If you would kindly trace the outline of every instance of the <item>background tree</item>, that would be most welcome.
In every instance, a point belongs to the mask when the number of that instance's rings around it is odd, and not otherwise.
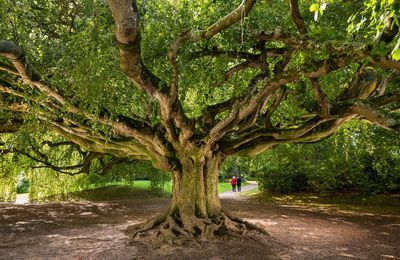
[[[362,118],[390,130],[399,131],[397,76],[400,65],[391,55],[375,50],[381,41],[395,49],[396,26],[384,27],[393,31],[393,37],[372,37],[362,31],[356,31],[365,38],[347,34],[347,21],[363,4],[357,1],[334,1],[325,8],[323,17],[316,23],[312,22],[311,1],[265,1],[156,1],[109,0],[106,5],[101,1],[67,0],[8,1],[2,0],[0,6],[2,20],[0,48],[1,62],[0,84],[2,116],[2,132],[14,132],[22,127],[29,132],[51,132],[63,137],[61,142],[32,143],[26,134],[21,148],[12,140],[3,144],[3,153],[22,153],[43,165],[62,172],[84,172],[97,164],[105,168],[121,160],[148,160],[157,168],[171,172],[173,181],[172,205],[165,213],[131,229],[133,235],[156,227],[161,238],[194,237],[209,239],[220,233],[243,233],[246,227],[256,228],[223,210],[219,201],[217,187],[218,173],[223,162],[229,155],[252,156],[281,144],[316,142],[330,136],[343,124],[353,118]],[[77,165],[59,165],[42,150],[67,145],[81,162]],[[392,5],[393,1],[382,1],[383,5]],[[119,56],[113,50],[116,44]]]
[[[334,135],[320,142],[311,144],[283,145],[265,152],[250,159],[236,158],[235,163],[239,165],[249,165],[249,170],[256,173],[259,181],[259,185],[262,189],[278,193],[303,192],[329,193],[338,192],[380,193],[400,191],[399,150],[400,139],[397,133],[385,131],[373,125],[353,120],[344,126]],[[233,159],[228,161],[232,163]]]

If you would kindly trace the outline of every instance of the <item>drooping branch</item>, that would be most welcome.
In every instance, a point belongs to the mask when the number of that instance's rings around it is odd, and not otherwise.
[[[41,103],[42,99],[32,99],[28,99],[38,104],[35,108],[36,116],[43,121],[55,126],[57,127],[53,129],[60,133],[61,128],[70,130],[70,134],[67,139],[77,142],[78,137],[87,140],[79,143],[88,150],[93,149],[98,152],[110,151],[110,150],[99,148],[103,146],[107,147],[112,144],[111,140],[93,132],[89,127],[76,121],[71,119],[68,114],[64,114],[62,119],[64,123],[60,123],[59,119],[58,106],[52,107],[48,104],[42,108]],[[135,150],[152,151],[154,154],[153,158],[164,156],[169,153],[165,146],[162,146],[163,142],[159,137],[155,137],[156,133],[152,131],[148,124],[132,119],[129,120],[129,124],[135,128],[129,127],[121,122],[113,121],[105,117],[98,117],[84,112],[77,115],[83,115],[85,119],[89,119],[93,122],[100,123],[111,127],[118,136],[133,137],[137,142],[135,143],[131,142],[130,147],[136,146]],[[30,113],[29,106],[23,103],[14,103],[12,104],[7,104],[3,109],[26,114]],[[126,144],[118,140],[117,147],[120,146],[118,154],[123,157],[133,153],[128,151],[122,152],[127,148],[123,148]],[[25,97],[25,95],[19,95],[10,88],[2,87],[0,85],[0,90],[4,93],[13,94],[17,96]],[[93,140],[97,140],[98,148],[86,144],[92,142]],[[111,153],[116,154],[117,148]]]
[[[63,97],[59,94],[52,90],[47,86],[43,84],[40,80],[40,76],[36,73],[26,61],[25,58],[25,54],[22,48],[16,44],[12,42],[8,41],[0,40],[0,55],[9,59],[12,63],[25,83],[35,88],[58,101],[62,106],[66,103]]]
[[[335,133],[338,129],[341,126],[356,116],[357,115],[351,114],[350,114],[337,119],[333,119],[322,124],[314,129],[303,136],[300,136],[299,138],[291,140],[287,140],[288,142],[286,143],[311,143],[320,141]]]
[[[310,71],[309,66],[305,65],[308,69],[303,69],[292,71],[285,71],[275,76],[274,78],[267,81],[264,88],[253,96],[246,105],[244,105],[238,113],[238,115],[235,121],[233,121],[234,124],[238,124],[249,116],[256,112],[261,110],[260,109],[268,98],[279,88],[289,83],[300,81],[302,76],[313,78],[316,78],[321,76],[326,75],[333,69],[338,69],[345,66],[347,63],[344,57],[339,57],[334,59],[328,59],[320,62],[316,62],[311,66],[315,69]]]
[[[318,120],[310,121],[310,124],[293,130],[287,130],[288,132],[280,130],[274,133],[275,137],[281,137],[277,139],[273,137],[271,133],[261,133],[257,136],[253,136],[238,145],[236,143],[234,146],[230,145],[226,147],[228,153],[234,153],[240,156],[253,156],[258,154],[277,145],[304,142],[315,142],[321,140],[334,133],[338,128],[338,127],[355,116],[349,116],[340,119]]]
[[[223,141],[222,149],[229,154],[232,153],[240,152],[242,155],[247,154],[246,156],[254,155],[263,151],[263,149],[267,149],[276,144],[286,142],[290,143],[290,140],[294,140],[300,137],[305,135],[320,125],[330,120],[331,119],[325,119],[318,117],[312,119],[305,122],[301,126],[294,129],[275,129],[259,128],[244,134],[239,137],[239,138],[232,140],[227,139]]]
[[[346,55],[352,58],[354,62],[368,61],[369,63],[382,68],[389,69],[394,69],[400,71],[400,62],[391,59],[391,57],[387,56],[382,57],[372,54],[373,46],[366,44],[343,42],[340,43],[336,42],[329,42],[323,43],[314,41],[303,37],[299,37],[283,32],[281,28],[277,28],[274,32],[270,33],[266,33],[262,32],[253,36],[258,40],[273,41],[280,41],[289,46],[295,49],[300,50],[327,50],[331,54],[342,55]]]
[[[95,151],[102,153],[109,151],[114,154],[124,157],[128,154],[135,155],[139,149],[145,152],[139,152],[138,156],[156,161],[160,158],[161,163],[165,169],[168,165],[165,156],[170,153],[169,149],[164,143],[162,136],[154,129],[148,123],[129,118],[129,126],[123,121],[116,121],[104,116],[99,116],[88,113],[81,109],[68,103],[62,95],[48,86],[26,61],[24,52],[21,47],[12,42],[6,41],[0,41],[0,55],[9,59],[15,67],[23,80],[24,84],[31,86],[34,90],[38,91],[37,96],[18,91],[8,84],[0,84],[0,91],[4,93],[20,97],[36,104],[35,108],[36,116],[40,119],[52,125],[56,131],[64,135],[66,131],[60,131],[60,129],[67,129],[72,130],[69,124],[73,123],[79,131],[70,131],[67,139],[77,142],[76,140],[81,139],[83,143],[92,141],[93,137],[89,127],[71,119],[77,117],[90,122],[97,123],[110,127],[116,136],[126,138],[133,138],[137,141],[133,143],[129,146],[134,148],[135,152],[128,152],[123,156],[126,144],[117,144],[116,147],[108,150],[99,148],[102,146],[109,146],[108,141],[109,138],[96,138],[101,141]],[[30,112],[26,104],[22,103],[15,106],[8,106],[2,109],[4,109],[26,113]],[[87,149],[94,148],[94,146],[87,145]],[[62,110],[62,114],[58,113]],[[43,94],[46,95],[43,99]]]
[[[273,130],[263,129],[256,130],[244,135],[237,139],[233,140],[226,139],[222,144],[222,149],[227,153],[236,153],[242,156],[252,156],[257,154],[278,144],[302,142],[316,142],[321,140],[336,132],[337,129],[346,122],[355,117],[358,116],[389,130],[400,131],[400,117],[396,114],[386,112],[378,107],[383,106],[394,102],[398,102],[400,98],[398,94],[393,93],[390,95],[373,98],[371,100],[359,99],[348,100],[332,104],[331,113],[329,118],[315,118],[304,123],[302,126],[295,129],[277,129]]]
[[[37,164],[31,167],[34,169],[46,168],[62,174],[74,175],[93,172],[102,175],[111,170],[114,165],[121,163],[126,162],[128,158],[118,158],[112,157],[105,160],[106,155],[105,154],[87,151],[82,151],[79,146],[68,141],[53,143],[48,140],[41,143],[41,145],[47,145],[52,148],[64,146],[68,146],[75,147],[76,151],[81,155],[80,162],[68,165],[69,164],[62,165],[61,161],[65,159],[62,155],[58,159],[50,158],[54,155],[47,154],[30,142],[30,145],[24,149],[20,149],[13,147],[8,147],[3,143],[0,145],[6,148],[0,148],[0,154],[5,155],[10,153],[26,157],[27,157]]]
[[[245,134],[243,139],[236,137],[246,130],[246,132],[255,133],[260,125],[265,125],[265,118],[260,117],[260,112],[264,107],[268,100],[278,89],[287,84],[301,80],[302,76],[313,78],[317,78],[327,74],[333,70],[336,70],[347,65],[346,57],[337,57],[335,58],[313,63],[314,70],[310,70],[310,65],[304,65],[304,69],[299,69],[288,71],[283,71],[271,79],[265,80],[267,75],[261,75],[255,76],[248,86],[248,90],[240,98],[236,99],[236,104],[240,109],[232,109],[227,117],[215,124],[211,131],[213,138],[206,139],[208,143],[220,140],[222,138],[225,145],[224,151],[229,153],[233,152],[232,148],[241,145],[245,145],[246,142],[250,142],[255,137],[251,137]],[[277,98],[271,108],[270,112],[265,112],[269,118],[283,99],[284,99],[285,93]],[[258,82],[263,82],[264,87],[254,93],[255,87]],[[224,137],[227,133],[235,139],[233,142],[229,141]],[[276,139],[269,134],[268,141]],[[280,129],[274,131],[272,126],[270,126],[270,131],[276,132]],[[228,101],[224,103],[230,105]],[[230,143],[229,146],[225,144]]]
[[[348,64],[347,57],[324,60],[317,68],[315,71],[298,71],[297,73],[289,72],[281,74],[286,75],[277,82],[275,77],[274,81],[270,82],[264,90],[257,93],[250,102],[254,102],[255,105],[262,103],[260,99],[256,101],[256,98],[272,96],[271,89],[275,90],[288,83],[299,81],[302,75],[311,78],[312,82],[314,95],[320,107],[322,117],[315,117],[310,120],[305,121],[299,126],[294,129],[287,129],[273,128],[269,123],[269,127],[265,128],[254,127],[242,135],[229,137],[225,137],[221,144],[221,149],[228,154],[237,152],[243,155],[253,155],[263,151],[281,143],[306,142],[313,142],[319,140],[333,133],[340,125],[357,115],[348,109],[335,110],[332,114],[330,111],[332,106],[325,95],[317,82],[317,78],[327,74],[333,70],[340,69]],[[376,89],[376,81],[368,79],[364,81],[359,81],[358,87],[361,89],[356,98],[367,98],[371,93],[371,89]],[[286,94],[283,94],[276,97],[268,113],[268,109],[266,114],[270,116],[276,109]],[[251,116],[255,116],[248,112],[250,106],[248,105],[242,110],[246,111]],[[252,112],[257,111],[253,109]]]

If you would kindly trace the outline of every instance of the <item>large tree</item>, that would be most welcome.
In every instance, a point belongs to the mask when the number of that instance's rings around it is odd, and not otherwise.
[[[87,172],[92,161],[98,160],[106,169],[119,162],[128,159],[148,160],[157,168],[171,172],[173,181],[172,204],[165,213],[130,229],[133,235],[153,229],[162,237],[196,237],[208,239],[225,232],[242,234],[246,228],[257,228],[221,208],[217,187],[219,169],[229,155],[252,156],[281,144],[316,142],[332,134],[344,123],[354,118],[361,118],[390,130],[399,131],[397,79],[400,63],[396,61],[397,13],[384,10],[397,10],[393,1],[383,1],[379,11],[363,5],[360,1],[331,1],[323,16],[316,22],[325,7],[310,1],[257,1],[162,1],[108,0],[106,4],[101,2],[71,0],[11,1],[2,0],[0,4],[3,24],[0,33],[0,56],[1,128],[2,133],[13,133],[28,124],[31,131],[49,131],[61,136],[62,140],[29,145],[28,151],[13,147],[4,146],[2,153],[19,152],[46,167],[65,173]],[[81,155],[81,164],[62,166],[53,163],[42,147],[53,148],[72,145]],[[386,22],[368,21],[375,26],[364,27],[354,11],[364,7],[360,15],[382,13]],[[346,30],[349,17],[361,30]],[[119,66],[127,79],[122,78],[115,61],[117,45]],[[374,37],[370,36],[374,27],[379,33]]]

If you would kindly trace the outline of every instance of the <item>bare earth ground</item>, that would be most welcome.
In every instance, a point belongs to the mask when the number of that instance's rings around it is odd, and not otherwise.
[[[400,259],[400,215],[387,216],[366,214],[345,213],[314,208],[296,207],[256,202],[225,195],[222,200],[225,207],[252,222],[257,222],[268,230],[270,237],[260,235],[256,232],[251,233],[255,239],[222,241],[215,243],[190,244],[182,247],[167,245],[145,245],[139,242],[130,242],[123,231],[128,226],[162,212],[169,204],[169,199],[161,198],[154,199],[80,203],[53,203],[26,205],[19,205],[0,203],[0,259],[215,259],[369,259]]]

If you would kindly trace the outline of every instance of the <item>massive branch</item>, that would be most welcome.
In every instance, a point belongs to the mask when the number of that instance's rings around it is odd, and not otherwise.
[[[64,96],[49,86],[49,84],[36,73],[25,59],[25,54],[21,47],[14,43],[9,41],[0,41],[0,55],[7,58],[14,66],[18,72],[23,84],[30,86],[35,92],[29,94],[7,83],[0,84],[0,91],[5,94],[9,95],[16,96],[27,102],[32,102],[36,104],[35,111],[37,117],[47,123],[51,128],[66,138],[84,147],[89,150],[100,153],[110,153],[120,157],[125,157],[130,156],[150,160],[159,167],[166,169],[170,168],[167,157],[170,153],[169,149],[164,144],[163,137],[154,129],[148,124],[130,119],[129,124],[134,125],[134,129],[122,121],[115,121],[103,116],[93,115],[67,102]],[[94,133],[90,127],[75,120],[76,117],[81,118],[90,122],[102,124],[111,128],[117,137],[112,140],[101,133]],[[7,106],[8,111],[9,109],[27,114],[31,113],[29,106],[22,104],[16,104],[13,106]],[[133,142],[118,141],[121,139],[131,138],[137,141]],[[62,114],[59,113],[60,109],[64,111]],[[41,97],[45,94],[45,98]]]
[[[10,41],[0,41],[0,56],[6,57],[10,63],[0,62],[0,71],[10,76],[0,78],[1,109],[14,113],[9,125],[2,125],[0,132],[12,132],[21,126],[25,115],[34,114],[44,125],[87,151],[79,164],[61,167],[51,162],[41,150],[34,147],[25,155],[38,163],[38,167],[47,166],[55,170],[79,172],[83,168],[87,169],[90,160],[101,160],[107,169],[115,160],[104,160],[104,154],[110,154],[118,160],[133,159],[150,160],[155,167],[172,172],[173,192],[171,207],[164,214],[131,229],[134,235],[157,227],[157,233],[169,239],[181,236],[209,239],[220,233],[243,234],[246,228],[255,228],[250,224],[240,220],[223,210],[218,198],[218,173],[226,157],[233,154],[244,155],[254,155],[280,144],[318,141],[331,135],[342,125],[353,118],[362,118],[391,130],[400,131],[398,115],[387,110],[394,110],[399,101],[399,95],[395,93],[385,93],[397,76],[393,73],[384,80],[381,75],[400,70],[400,63],[387,56],[381,57],[374,55],[370,45],[344,42],[319,42],[312,39],[300,14],[298,0],[290,0],[290,16],[299,33],[292,35],[277,28],[273,33],[256,33],[253,38],[241,37],[241,41],[250,41],[240,46],[252,46],[237,50],[228,49],[231,44],[220,43],[218,47],[204,48],[188,48],[193,53],[183,53],[182,46],[212,39],[226,29],[243,20],[253,8],[256,0],[244,0],[230,12],[203,29],[191,28],[185,30],[176,37],[171,44],[166,57],[171,69],[170,80],[163,82],[151,69],[142,57],[141,22],[136,0],[108,0],[115,25],[115,38],[118,49],[120,67],[132,84],[147,95],[151,106],[155,101],[160,106],[155,121],[149,122],[150,111],[145,119],[127,115],[116,115],[108,116],[89,113],[56,89],[66,89],[53,86],[30,66],[21,47]],[[183,108],[185,104],[180,95],[181,87],[189,88],[195,86],[181,86],[183,70],[178,58],[181,54],[200,62],[206,55],[208,61],[228,62],[224,65],[223,85],[243,84],[226,96],[217,98],[220,102],[204,109],[201,116],[195,119],[189,118]],[[326,78],[333,74],[344,75],[345,79],[331,84],[335,91],[327,91]],[[94,130],[92,125],[100,125],[108,130]],[[284,111],[289,105],[296,113]],[[246,77],[234,83],[236,76],[240,78],[245,73]],[[21,84],[31,87],[28,92]],[[213,70],[212,66],[202,69]],[[249,33],[242,30],[241,34]]]

